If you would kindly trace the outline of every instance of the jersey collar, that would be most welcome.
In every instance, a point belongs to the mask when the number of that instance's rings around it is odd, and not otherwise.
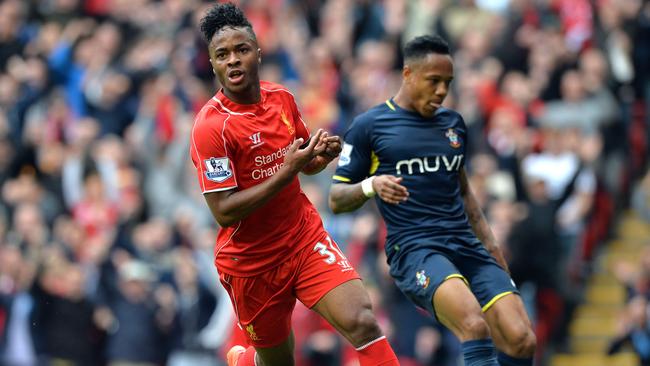
[[[223,88],[222,87],[212,99],[220,103],[229,113],[238,114],[251,114],[256,115],[265,110],[267,94],[264,90],[261,90],[261,98],[259,102],[254,104],[240,104],[233,101],[228,98],[223,92]]]

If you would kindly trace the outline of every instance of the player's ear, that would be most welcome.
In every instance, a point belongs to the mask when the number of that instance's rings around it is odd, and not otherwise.
[[[404,65],[402,71],[402,75],[404,79],[408,79],[412,73],[412,69],[407,65]]]
[[[258,57],[258,63],[262,64],[261,63],[262,57],[262,52],[260,48],[257,49]]]

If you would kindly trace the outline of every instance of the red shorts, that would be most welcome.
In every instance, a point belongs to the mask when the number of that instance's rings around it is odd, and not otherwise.
[[[239,323],[249,339],[250,344],[256,347],[274,347],[286,340],[291,333],[291,316],[297,299],[309,308],[313,307],[324,295],[341,284],[360,277],[334,242],[327,235],[323,240],[306,247],[273,269],[253,277],[237,277],[226,274],[219,275],[221,282],[230,295]]]

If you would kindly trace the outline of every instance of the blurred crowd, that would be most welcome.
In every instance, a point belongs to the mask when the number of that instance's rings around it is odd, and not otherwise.
[[[193,116],[218,89],[197,24],[212,1],[190,0],[0,0],[0,366],[54,365],[224,365],[219,356],[238,335],[229,299],[218,283],[211,253],[218,227],[204,204],[187,151]],[[506,254],[539,338],[539,365],[547,353],[566,347],[566,326],[581,296],[592,258],[621,209],[633,206],[650,221],[650,177],[634,188],[646,169],[650,108],[650,0],[243,0],[234,2],[243,7],[256,32],[263,54],[262,79],[279,82],[293,90],[308,127],[342,135],[355,115],[395,94],[401,82],[401,46],[414,36],[436,32],[451,42],[456,76],[445,104],[463,115],[470,131],[467,169],[474,190]],[[322,214],[324,223],[365,279],[381,324],[405,366],[457,366],[459,346],[455,338],[406,300],[389,279],[382,248],[385,229],[373,204],[354,214],[333,216],[325,203],[334,166],[314,177],[303,177],[303,188]],[[353,352],[322,320],[300,306],[294,316],[299,366],[354,365]],[[650,338],[644,343],[650,358]]]

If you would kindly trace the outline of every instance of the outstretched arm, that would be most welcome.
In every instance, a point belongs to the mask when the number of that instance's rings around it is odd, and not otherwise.
[[[489,252],[504,269],[509,272],[508,267],[502,252],[477,201],[472,191],[464,168],[462,168],[459,175],[460,186],[466,213],[469,221],[475,234]]]
[[[204,195],[210,210],[220,226],[225,227],[233,225],[249,215],[255,210],[267,202],[295,178],[298,173],[316,156],[326,150],[325,146],[319,143],[323,131],[319,130],[315,136],[305,148],[301,149],[299,147],[303,142],[302,138],[295,140],[285,157],[283,166],[273,176],[262,183],[240,191],[231,190],[212,192]]]

